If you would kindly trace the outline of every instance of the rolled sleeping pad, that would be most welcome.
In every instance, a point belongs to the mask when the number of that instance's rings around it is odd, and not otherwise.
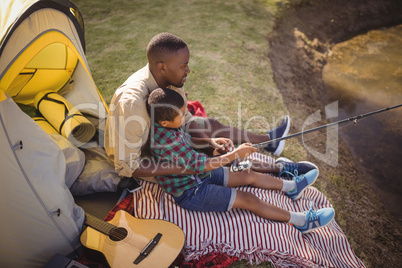
[[[92,123],[77,110],[73,105],[60,95],[51,91],[44,91],[36,94],[34,101],[34,105],[44,117],[58,132],[69,140],[73,144],[78,147],[83,145],[88,142],[94,137],[96,130]]]
[[[43,117],[33,117],[32,119],[48,134],[50,135],[53,134],[59,134],[55,128]]]

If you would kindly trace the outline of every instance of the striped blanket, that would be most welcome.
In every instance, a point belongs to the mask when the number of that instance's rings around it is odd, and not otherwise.
[[[349,244],[345,235],[334,220],[327,226],[304,236],[291,225],[263,219],[247,211],[238,209],[227,212],[196,212],[183,209],[176,204],[170,195],[164,193],[158,185],[144,181],[142,183],[143,189],[133,194],[130,209],[134,217],[142,219],[163,219],[174,223],[180,227],[186,235],[185,254],[186,261],[193,261],[211,253],[221,253],[247,260],[251,264],[257,264],[263,262],[270,262],[276,267],[364,267],[364,265],[354,253]],[[327,198],[313,186],[306,189],[302,198],[295,202],[287,198],[282,192],[257,189],[252,187],[239,187],[240,190],[251,192],[263,200],[290,211],[304,211],[309,209],[311,201],[314,209],[332,206]],[[274,161],[269,157],[259,154],[253,154],[252,158],[258,158],[268,162]]]

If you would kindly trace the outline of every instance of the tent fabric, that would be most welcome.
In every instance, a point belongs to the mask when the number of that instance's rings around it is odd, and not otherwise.
[[[85,154],[80,149],[75,146],[67,139],[58,133],[54,133],[50,135],[53,140],[58,146],[61,150],[65,158],[65,164],[66,168],[65,177],[65,184],[69,189],[80,175],[85,167]]]
[[[2,43],[0,45],[0,101],[5,99],[6,92],[16,101],[26,105],[33,105],[34,97],[43,90],[49,90],[57,92],[61,95],[81,112],[91,116],[96,119],[91,121],[97,129],[99,144],[103,144],[103,132],[107,115],[107,106],[96,87],[91,75],[85,56],[85,44],[82,18],[76,6],[67,0],[38,0],[34,1],[24,0],[7,1],[0,1],[1,18],[0,30]],[[51,63],[51,67],[43,68],[45,63],[51,58],[58,61]]]
[[[65,137],[76,146],[80,146],[85,144],[91,140],[95,134],[96,130],[89,120],[85,117],[68,101],[57,93],[50,91],[42,91],[34,98],[34,105],[46,119],[61,135]]]
[[[7,77],[6,81],[2,76],[1,89],[7,89],[16,76],[18,72],[24,69],[32,59],[32,58],[49,45],[56,43],[61,43],[68,47],[73,51],[77,50],[77,56],[84,62],[84,49],[82,48],[77,30],[69,20],[68,16],[58,10],[48,9],[40,9],[32,13],[28,20],[21,21],[14,30],[12,35],[8,35],[6,40],[2,43],[1,50],[0,74]],[[5,70],[12,71],[9,75],[3,73]],[[9,66],[10,62],[13,65]]]
[[[87,118],[96,130],[97,144],[103,144],[103,134],[107,111],[107,107],[92,78],[85,55],[84,25],[77,7],[68,0],[0,0],[0,144],[1,152],[0,159],[1,199],[0,212],[2,216],[1,226],[4,231],[0,240],[0,267],[43,267],[55,254],[68,255],[80,246],[79,238],[85,215],[84,210],[75,204],[69,186],[94,183],[91,189],[95,191],[101,188],[100,180],[93,180],[87,177],[85,182],[79,179],[85,169],[84,153],[77,148],[61,135],[53,133],[52,128],[44,127],[45,121],[35,121],[22,111],[16,104],[33,106],[35,96],[44,91],[56,92]],[[117,186],[114,180],[109,189]],[[104,180],[108,183],[113,180]]]
[[[66,167],[64,155],[49,135],[27,115],[23,113],[10,97],[0,103],[0,146],[2,150],[0,162],[0,170],[2,187],[0,191],[1,201],[0,212],[2,216],[1,227],[4,231],[0,240],[0,267],[42,267],[56,252],[66,256],[79,246],[79,237],[84,218],[84,211],[74,203],[73,197],[65,184],[65,176]]]
[[[103,127],[107,112],[107,106],[102,97],[99,93],[93,80],[85,56],[85,44],[82,18],[76,6],[67,0],[21,0],[9,1],[0,1],[1,22],[0,29],[2,43],[0,45],[0,101],[5,97],[4,91],[21,103],[29,105],[33,105],[33,98],[37,93],[37,88],[29,83],[46,86],[39,91],[51,88],[54,92],[60,90],[60,94],[80,110],[99,117],[99,125]],[[47,59],[40,53],[47,49],[47,54],[51,54],[62,62],[68,63],[64,69],[56,68],[38,68],[43,66],[38,64],[39,59]],[[59,51],[65,49],[64,55],[69,58],[64,58],[50,51]],[[54,72],[61,79],[52,80]],[[44,78],[38,83],[35,76]],[[10,93],[20,92],[15,96]],[[12,87],[18,85],[24,88]],[[38,59],[33,58],[39,54]],[[75,68],[70,64],[75,63]],[[37,68],[25,68],[28,66]]]
[[[66,163],[66,167],[65,182],[66,186],[70,188],[70,192],[75,196],[81,196],[91,194],[98,192],[113,192],[117,191],[117,186],[121,179],[115,170],[113,164],[107,156],[105,150],[94,143],[86,144],[86,148],[78,148],[55,130],[45,118],[41,117],[33,117],[34,121],[40,125],[43,130],[53,139],[62,151],[65,157]]]
[[[71,193],[75,196],[81,196],[91,194],[98,192],[113,192],[117,191],[117,186],[121,179],[114,168],[114,165],[109,158],[108,158],[104,149],[98,146],[91,146],[88,148],[81,148],[85,155],[85,165],[82,171],[74,183],[70,188]]]
[[[67,15],[78,31],[82,47],[85,49],[84,30],[84,25],[82,17],[77,7],[72,2],[64,0],[15,0],[11,1],[0,1],[0,39],[1,43],[5,43],[8,37],[12,35],[16,27],[33,13],[40,9],[49,8],[60,11]],[[0,45],[0,55],[3,53]]]
[[[56,143],[63,153],[65,158],[66,163],[65,184],[69,189],[72,185],[80,175],[85,165],[85,155],[82,151],[72,144],[69,140],[58,133],[53,127],[45,118],[41,117],[36,117],[32,118],[53,140]]]

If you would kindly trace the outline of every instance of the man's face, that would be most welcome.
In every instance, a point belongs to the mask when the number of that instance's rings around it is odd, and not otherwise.
[[[172,54],[164,60],[164,65],[163,76],[166,82],[166,86],[171,85],[178,87],[183,87],[186,80],[187,74],[191,72],[188,66],[190,54],[189,49],[185,47]]]

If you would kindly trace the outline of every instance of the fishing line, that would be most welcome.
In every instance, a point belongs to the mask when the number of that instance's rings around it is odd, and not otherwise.
[[[251,145],[252,146],[256,148],[263,148],[272,143],[276,143],[280,141],[292,138],[298,136],[302,135],[332,126],[337,125],[344,123],[351,122],[355,125],[357,125],[357,122],[365,117],[369,116],[401,107],[402,105],[402,104],[401,104],[393,106],[374,111],[359,115],[351,117],[331,123],[314,128],[303,131],[296,133],[283,137],[260,143]]]
[[[323,133],[317,134],[308,138],[305,138],[305,135],[302,135],[302,143],[308,142],[312,140],[323,136],[332,134],[333,132],[341,130],[347,127],[349,127],[352,125],[356,126],[355,125],[354,123],[350,122],[351,123],[341,126],[340,125],[337,129],[331,130],[327,130],[326,133]],[[295,141],[289,142],[288,140],[288,143],[286,145],[287,148],[294,146],[297,144],[301,144],[300,143],[299,141]],[[364,118],[361,120],[365,119],[367,118]]]

